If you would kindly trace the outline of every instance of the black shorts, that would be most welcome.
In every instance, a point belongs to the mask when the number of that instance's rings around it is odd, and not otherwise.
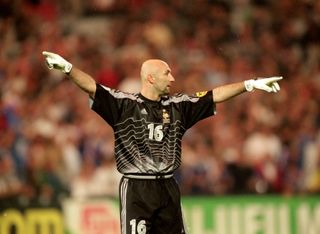
[[[181,205],[180,190],[174,178],[162,179],[138,179],[128,178],[124,176],[121,180],[120,185],[120,206],[121,228],[121,234],[186,234],[183,219]]]

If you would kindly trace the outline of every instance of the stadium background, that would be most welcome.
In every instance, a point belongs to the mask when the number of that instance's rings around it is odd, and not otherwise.
[[[168,62],[172,68],[176,81],[173,92],[192,93],[209,89],[219,85],[257,77],[282,75],[281,93],[269,94],[258,91],[240,96],[218,106],[218,115],[201,122],[186,133],[183,142],[183,163],[176,176],[186,203],[186,210],[194,204],[202,204],[204,217],[212,217],[205,209],[219,203],[240,205],[261,198],[257,203],[261,210],[269,210],[263,204],[272,204],[277,208],[275,213],[287,212],[276,204],[290,204],[289,215],[294,220],[296,210],[305,209],[300,217],[308,217],[316,223],[320,224],[320,205],[316,202],[320,192],[320,108],[320,1],[314,0],[206,0],[149,1],[145,0],[55,0],[0,0],[0,233],[55,233],[54,228],[48,229],[35,228],[40,217],[51,217],[50,211],[66,214],[63,201],[70,201],[69,207],[76,201],[97,201],[99,205],[89,205],[88,211],[104,214],[103,204],[110,203],[109,212],[117,198],[119,175],[116,171],[113,156],[113,137],[111,129],[95,114],[89,110],[87,96],[61,74],[47,69],[41,52],[45,50],[58,53],[92,76],[99,82],[109,87],[135,92],[139,90],[139,71],[141,62],[147,58],[160,58]],[[298,227],[288,230],[264,230],[261,224],[256,227],[244,227],[245,233],[291,234],[298,233],[308,234],[320,232],[320,226],[314,224],[306,225],[308,232]],[[239,234],[243,232],[233,230],[218,230],[218,226],[209,220],[196,233],[216,233]],[[231,210],[218,212],[214,212],[231,217],[240,217],[242,211]],[[104,220],[98,229],[92,228],[84,234],[102,233],[108,220]],[[270,215],[258,217],[274,217],[270,207]],[[193,216],[189,222],[197,223]],[[30,231],[21,231],[28,226]]]

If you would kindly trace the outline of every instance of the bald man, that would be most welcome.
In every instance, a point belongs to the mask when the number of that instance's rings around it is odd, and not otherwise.
[[[119,187],[121,227],[122,234],[177,234],[186,233],[181,210],[181,201],[179,188],[173,176],[174,171],[181,165],[181,140],[185,132],[197,122],[216,113],[216,103],[222,102],[247,91],[258,89],[270,92],[278,92],[280,88],[277,82],[283,77],[276,77],[254,80],[253,79],[222,86],[209,90],[198,92],[194,95],[178,94],[170,96],[170,88],[175,80],[167,63],[157,59],[151,59],[144,62],[141,67],[141,80],[142,84],[140,93],[132,94],[126,93],[97,84],[91,76],[75,67],[59,55],[49,52],[43,52],[47,65],[51,69],[57,69],[68,75],[72,81],[88,94],[91,100],[91,109],[103,118],[114,130],[115,142],[115,158],[118,171],[123,174]]]

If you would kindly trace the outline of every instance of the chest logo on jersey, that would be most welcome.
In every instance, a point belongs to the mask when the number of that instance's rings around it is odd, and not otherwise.
[[[196,95],[198,97],[202,97],[206,95],[207,93],[207,91],[200,91],[202,92],[197,92]]]
[[[166,111],[168,110],[163,109],[162,118],[163,116],[163,123],[170,123],[170,116],[168,112]]]

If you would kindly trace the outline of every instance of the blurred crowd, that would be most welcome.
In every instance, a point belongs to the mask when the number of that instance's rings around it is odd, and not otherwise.
[[[168,62],[176,79],[173,93],[182,92],[190,94],[225,84],[258,77],[283,76],[280,93],[274,94],[257,91],[241,95],[227,102],[217,105],[217,115],[200,122],[186,133],[183,140],[182,166],[175,175],[184,195],[275,194],[287,196],[320,193],[320,29],[320,0],[164,0],[62,0],[1,0],[0,5],[0,201],[19,201],[21,205],[58,203],[64,197],[84,198],[102,196],[117,197],[120,176],[116,170],[114,156],[114,141],[112,129],[88,107],[88,96],[59,72],[47,69],[41,52],[45,50],[57,53],[94,77],[96,81],[110,87],[130,92],[139,92],[140,84],[139,72],[142,61],[149,58],[159,58]]]

